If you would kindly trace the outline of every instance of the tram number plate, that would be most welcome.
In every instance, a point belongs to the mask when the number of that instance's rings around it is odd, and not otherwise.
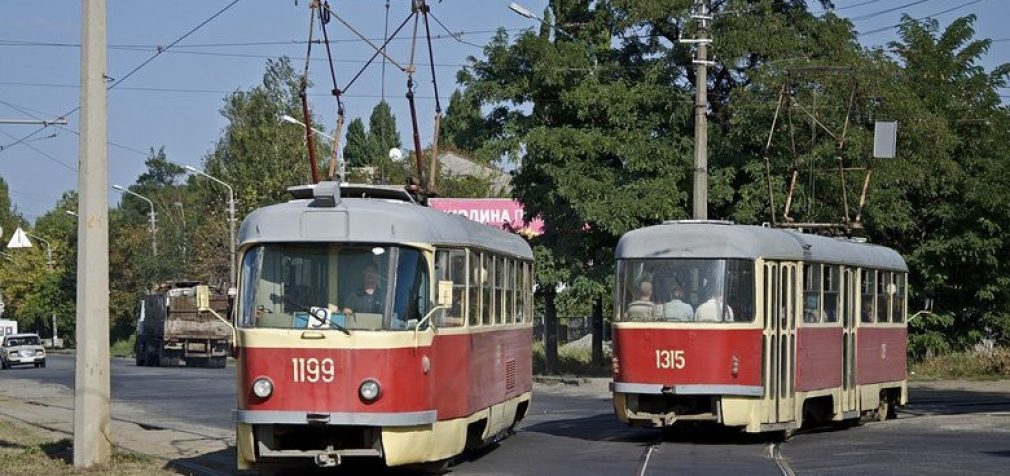
[[[656,367],[659,369],[683,369],[686,365],[685,355],[683,350],[659,350],[655,350],[656,362]]]
[[[329,358],[318,359],[316,358],[292,358],[291,361],[293,369],[293,381],[297,383],[307,382],[314,383],[321,381],[328,384],[334,380],[335,372],[335,365],[333,359]]]

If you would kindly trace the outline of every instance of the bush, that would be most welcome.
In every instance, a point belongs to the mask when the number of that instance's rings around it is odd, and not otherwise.
[[[110,346],[110,355],[118,357],[131,357],[134,355],[136,340],[136,334],[131,334],[126,339],[116,340]]]
[[[591,349],[583,346],[573,346],[565,345],[558,348],[558,364],[557,375],[568,375],[588,377],[610,377],[612,373],[610,362],[611,356],[605,349],[604,354],[604,366],[593,366]],[[541,375],[546,374],[545,367],[545,345],[541,340],[533,343],[533,373]]]
[[[916,377],[941,379],[954,378],[994,379],[1010,377],[1010,349],[996,347],[998,348],[984,349],[930,356],[911,365],[912,372]]]

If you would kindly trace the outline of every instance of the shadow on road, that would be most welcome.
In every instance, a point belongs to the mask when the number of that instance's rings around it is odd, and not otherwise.
[[[581,439],[591,441],[604,441],[646,443],[655,441],[658,437],[659,433],[655,430],[628,427],[618,421],[612,412],[586,417],[554,420],[537,423],[523,427],[520,431],[543,433],[558,436]]]
[[[1010,397],[1007,393],[976,391],[965,389],[947,389],[913,388],[909,392],[909,403],[900,413],[908,414],[913,416],[932,415],[951,415],[1010,411]]]

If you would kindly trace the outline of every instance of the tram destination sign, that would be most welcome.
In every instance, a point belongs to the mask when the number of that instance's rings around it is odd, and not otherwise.
[[[526,225],[523,221],[523,206],[518,202],[509,198],[499,199],[470,199],[448,198],[434,198],[429,200],[429,205],[434,209],[449,213],[461,215],[474,221],[498,228],[510,228],[514,230],[537,234],[543,233],[543,221],[537,218]]]

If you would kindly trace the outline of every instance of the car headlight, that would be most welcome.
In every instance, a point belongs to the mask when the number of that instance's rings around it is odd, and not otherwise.
[[[375,380],[371,379],[367,379],[359,386],[359,393],[361,398],[366,401],[372,401],[376,399],[380,396],[381,390],[379,383]]]
[[[45,354],[44,350],[36,350],[35,354],[38,355],[45,355]]]
[[[269,378],[265,377],[261,377],[256,379],[253,383],[252,389],[254,394],[255,395],[260,398],[267,398],[272,394],[273,390],[273,383]]]

